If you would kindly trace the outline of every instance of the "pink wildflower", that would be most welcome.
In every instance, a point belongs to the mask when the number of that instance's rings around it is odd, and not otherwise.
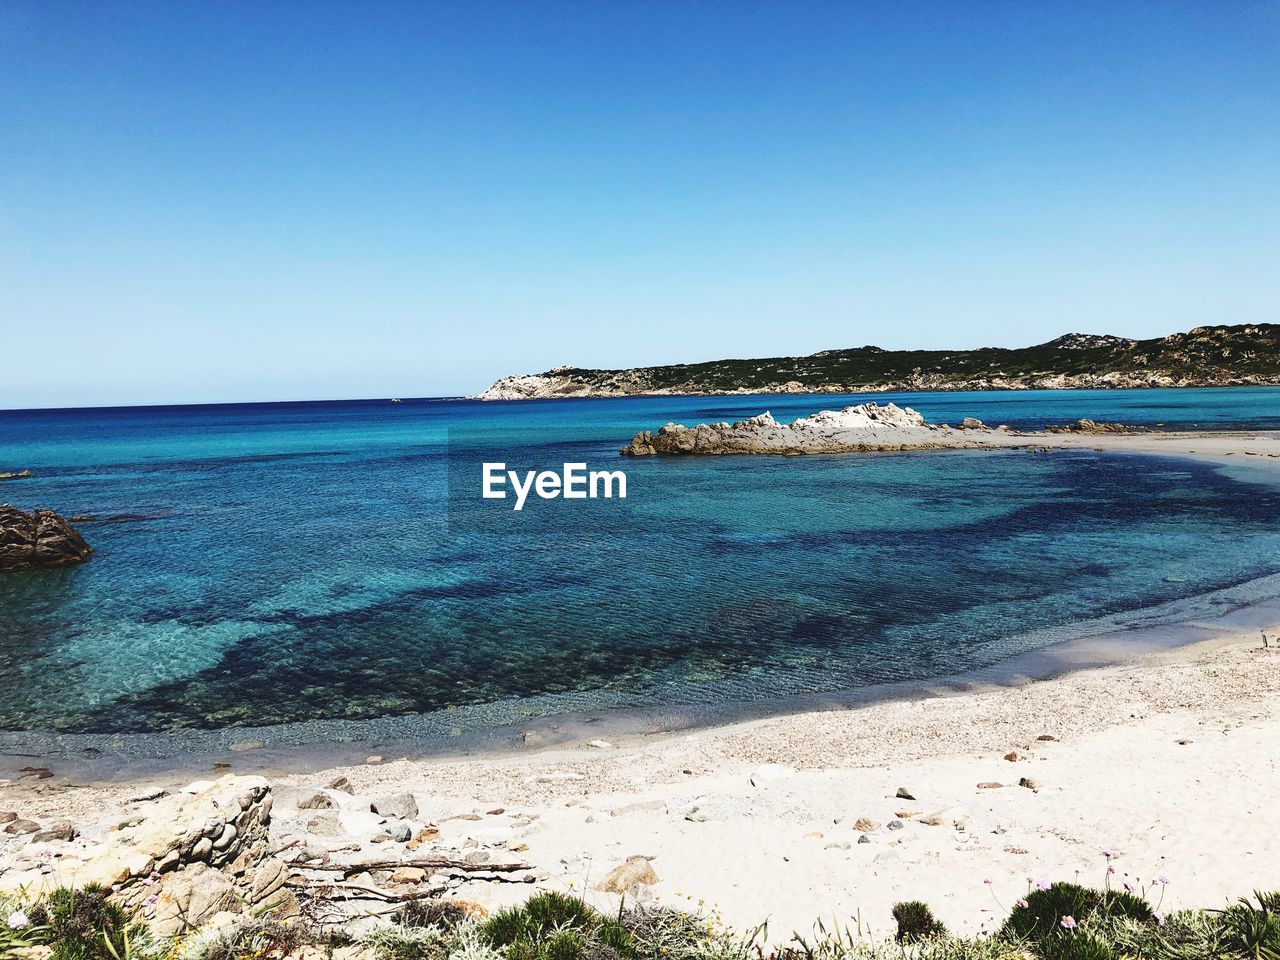
[[[1077,923],[1074,918],[1068,915],[1063,917],[1059,924],[1066,930],[1073,930],[1077,927]]]

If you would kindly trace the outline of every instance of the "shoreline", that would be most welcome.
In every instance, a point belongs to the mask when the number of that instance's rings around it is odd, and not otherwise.
[[[604,736],[620,742],[735,728],[781,717],[862,709],[882,703],[918,700],[1057,679],[1072,672],[1135,662],[1153,651],[1175,651],[1230,634],[1243,617],[1255,629],[1280,627],[1280,572],[1177,599],[1049,628],[1063,637],[1039,645],[1024,646],[1036,633],[1019,634],[1006,642],[1022,647],[991,663],[945,675],[762,700],[728,701],[711,706],[716,686],[690,686],[684,700],[671,703],[628,703],[621,697],[575,706],[583,695],[547,695],[412,715],[354,720],[321,720],[266,726],[128,733],[59,733],[47,731],[0,731],[0,784],[30,764],[51,764],[81,784],[142,783],[178,776],[198,777],[215,768],[274,775],[305,774],[357,763],[371,753],[412,757],[422,763],[479,757],[531,756],[541,748],[572,748]],[[1280,484],[1280,431],[1205,431],[1116,434],[1051,434],[1008,438],[1027,442],[987,450],[991,453],[1059,452],[1073,449],[1191,459],[1229,470],[1244,482]],[[940,448],[925,455],[944,455],[952,448]]]
[[[354,806],[390,791],[407,791],[448,848],[518,856],[536,873],[532,888],[579,892],[602,910],[617,910],[617,896],[597,890],[601,876],[632,856],[650,857],[658,879],[642,897],[687,910],[705,904],[739,928],[767,916],[779,935],[806,931],[814,919],[860,915],[879,931],[889,931],[888,906],[910,895],[926,899],[957,932],[978,933],[977,923],[1000,919],[991,892],[1007,903],[1025,893],[1027,879],[1102,881],[1103,849],[1113,850],[1118,883],[1172,876],[1166,907],[1214,906],[1239,893],[1242,875],[1262,889],[1280,886],[1280,834],[1261,825],[1280,800],[1280,778],[1269,775],[1280,755],[1280,647],[1263,648],[1252,626],[1117,665],[1079,669],[1053,679],[918,699],[887,700],[854,709],[787,715],[635,740],[560,745],[530,753],[360,763],[267,778],[277,796],[272,839],[282,849],[302,839],[309,849],[391,851],[369,845],[368,813],[355,815],[342,835],[308,833],[297,798],[342,776],[355,792]],[[77,823],[144,811],[136,798],[186,783],[172,776],[147,782],[75,785],[57,777],[0,787],[0,806],[44,822],[56,818]],[[476,878],[461,881],[449,893],[491,909],[524,899],[531,886]]]
[[[303,776],[358,764],[375,753],[420,763],[535,757],[549,750],[578,749],[602,737],[615,744],[636,744],[716,732],[728,734],[779,719],[871,709],[883,704],[919,702],[1051,682],[1085,671],[1132,665],[1152,656],[1174,656],[1232,642],[1242,631],[1280,631],[1280,577],[1279,573],[1193,595],[1048,629],[1065,637],[1026,647],[1039,633],[1022,633],[1008,641],[1023,648],[983,666],[939,676],[712,706],[681,703],[610,707],[536,714],[522,719],[503,713],[490,727],[479,725],[497,704],[423,714],[350,721],[324,720],[270,726],[126,733],[68,733],[0,731],[0,786],[19,778],[23,767],[40,764],[83,787],[146,786],[205,776],[211,771],[277,776]],[[476,725],[460,733],[458,718],[473,710]]]

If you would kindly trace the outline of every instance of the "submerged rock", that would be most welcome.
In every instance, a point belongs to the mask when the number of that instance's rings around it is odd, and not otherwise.
[[[40,509],[27,513],[9,504],[0,504],[0,572],[69,565],[84,561],[93,550],[66,519],[52,510]]]

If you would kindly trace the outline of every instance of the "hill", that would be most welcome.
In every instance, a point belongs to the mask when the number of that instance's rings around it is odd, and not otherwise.
[[[509,376],[497,381],[478,398],[496,400],[661,394],[777,393],[948,390],[1107,388],[1280,384],[1280,324],[1201,327],[1155,339],[1135,340],[1115,336],[1070,333],[1039,345],[1015,349],[989,347],[970,350],[921,350],[891,351],[872,346],[822,351],[808,356],[717,360],[708,362],[607,370],[563,366],[538,374]]]

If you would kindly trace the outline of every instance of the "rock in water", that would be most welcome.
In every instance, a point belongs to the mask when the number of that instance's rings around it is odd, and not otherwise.
[[[37,509],[28,514],[8,504],[1,504],[0,509],[0,572],[67,565],[82,562],[93,550],[64,518],[52,510]]]

